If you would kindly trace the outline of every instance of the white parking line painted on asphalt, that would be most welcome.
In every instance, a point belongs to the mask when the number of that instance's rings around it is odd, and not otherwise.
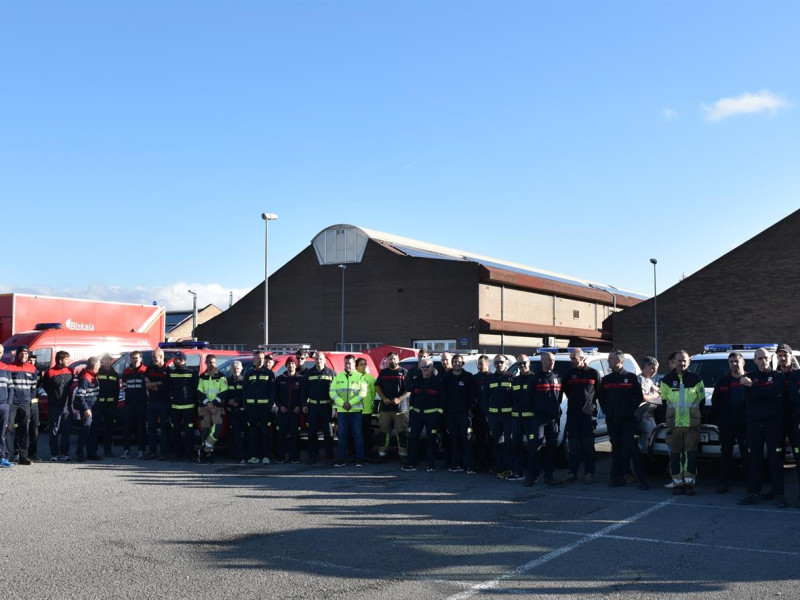
[[[671,545],[706,548],[713,550],[726,550],[750,553],[775,554],[795,557],[800,556],[800,552],[795,552],[753,548],[728,545],[704,544],[703,543],[674,541],[660,539],[629,536],[609,535],[604,535],[603,538],[624,541],[630,541],[662,544],[667,545]]]
[[[572,543],[557,549],[539,558],[529,562],[492,580],[472,586],[470,589],[447,598],[447,600],[465,600],[485,591],[496,588],[503,582],[528,572],[584,545],[589,542],[607,535],[625,526],[633,523],[673,503],[676,499],[672,498],[650,507],[626,519],[591,534],[587,534]]]

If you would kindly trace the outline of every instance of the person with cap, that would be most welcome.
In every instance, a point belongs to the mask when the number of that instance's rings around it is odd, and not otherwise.
[[[178,462],[188,460],[194,456],[194,422],[197,411],[197,399],[198,377],[196,373],[187,367],[186,362],[187,358],[185,352],[179,351],[173,355],[173,367],[168,376],[168,385],[171,406],[170,419],[173,441],[173,448]]]
[[[529,356],[521,353],[517,358],[518,371],[513,380],[513,402],[511,416],[511,434],[509,442],[509,450],[511,473],[505,477],[508,481],[524,480],[524,473],[525,459],[523,453],[528,450],[530,438],[533,431],[533,419],[534,415],[531,402],[528,396],[528,387],[531,374]]]
[[[72,412],[68,402],[74,380],[73,370],[68,366],[71,358],[67,351],[61,350],[56,353],[54,366],[47,370],[42,377],[42,387],[47,395],[48,403],[48,422],[49,444],[52,462],[63,461],[69,461],[70,436],[72,424]]]
[[[98,404],[94,413],[93,430],[90,434],[89,449],[89,454],[96,454],[97,439],[102,425],[103,431],[104,457],[108,458],[113,457],[113,438],[116,413],[121,387],[120,375],[112,368],[113,359],[110,354],[104,354],[101,358],[101,364],[96,376],[99,384],[99,393]]]
[[[147,431],[146,427],[147,419],[147,408],[148,392],[145,386],[145,379],[147,372],[147,367],[143,364],[141,351],[135,350],[129,354],[128,364],[122,375],[122,388],[125,394],[125,401],[123,411],[123,451],[121,458],[126,459],[130,458],[131,448],[131,437],[134,436],[138,449],[138,459],[144,458],[146,446]]]
[[[270,361],[274,364],[271,355],[265,355],[263,350],[259,349],[254,352],[252,365],[246,372],[244,380],[244,406],[249,457],[248,464],[270,464],[270,456],[272,452],[272,443],[270,431],[270,421],[276,394],[275,376],[269,365]]]
[[[6,364],[0,360],[0,467],[7,468],[12,466],[6,455],[6,432],[8,423],[9,411],[9,386],[10,382]],[[4,349],[0,344],[0,358],[2,356]]]
[[[14,362],[5,367],[9,375],[9,411],[6,438],[6,451],[11,452],[13,447],[17,456],[17,462],[21,465],[30,465],[31,462],[28,457],[29,443],[29,427],[31,402],[36,393],[37,379],[36,369],[29,361],[29,348],[23,345],[16,349]],[[15,430],[14,441],[15,446],[11,446],[11,435]]]
[[[319,430],[323,432],[323,447],[327,461],[333,461],[332,420],[332,407],[330,395],[330,387],[336,373],[326,365],[326,355],[322,352],[317,352],[314,359],[315,363],[314,367],[305,373],[302,380],[301,397],[302,412],[306,415],[306,421],[308,436],[308,454],[309,464],[314,464],[318,458]]]
[[[720,475],[716,491],[719,494],[728,493],[733,467],[733,450],[734,444],[738,444],[744,473],[748,476],[749,470],[750,453],[747,443],[747,428],[744,413],[745,406],[744,399],[744,387],[741,383],[741,378],[745,376],[745,359],[740,352],[734,351],[729,354],[727,360],[730,371],[717,381],[711,398],[710,421],[718,427],[721,451],[720,456]]]
[[[276,416],[277,454],[275,462],[282,463],[287,459],[287,441],[288,443],[288,460],[293,464],[299,464],[299,451],[301,416],[301,399],[302,377],[298,371],[298,362],[294,356],[289,356],[285,362],[286,371],[276,378],[276,401],[277,411]]]
[[[244,386],[244,374],[242,362],[238,360],[234,360],[231,369],[231,374],[228,378],[227,386],[227,392],[225,400],[225,409],[228,416],[231,432],[230,436],[233,441],[233,449],[235,460],[240,464],[245,464],[244,413],[244,400],[243,396]]]
[[[198,463],[205,463],[212,462],[215,445],[220,438],[225,410],[223,405],[228,389],[228,380],[217,368],[217,357],[213,354],[208,354],[205,359],[206,371],[199,377],[197,387],[198,414],[201,422],[201,444],[197,454]]]
[[[757,504],[762,500],[773,500],[778,507],[785,508],[787,504],[784,495],[783,464],[783,450],[782,439],[784,434],[782,397],[784,390],[784,374],[771,367],[772,356],[769,347],[756,350],[754,358],[757,368],[740,379],[740,383],[744,386],[745,418],[747,425],[747,438],[750,451],[750,474],[747,493],[738,503],[745,505]],[[765,447],[769,464],[771,488],[767,493],[760,495]]]
[[[397,352],[389,352],[386,358],[387,366],[380,371],[376,380],[375,389],[380,399],[378,410],[379,429],[383,438],[379,447],[379,458],[383,458],[387,455],[392,429],[397,434],[398,454],[401,459],[407,457],[408,403],[409,394],[406,388],[407,370],[399,365],[399,358]]]
[[[168,383],[169,369],[166,365],[164,350],[158,347],[152,354],[152,364],[147,367],[145,378],[145,387],[148,393],[147,412],[147,427],[149,451],[145,458],[149,460],[156,459],[165,460],[168,447],[169,433],[170,401],[170,391]]]
[[[87,361],[85,367],[78,377],[78,383],[73,398],[72,404],[74,420],[80,424],[80,428],[78,434],[76,454],[77,460],[81,462],[87,459],[92,460],[101,460],[96,453],[96,445],[93,452],[84,453],[93,425],[95,408],[98,402],[99,394],[99,384],[96,376],[100,366],[100,358],[91,356]]]
[[[329,393],[337,412],[338,438],[338,457],[334,467],[344,467],[347,463],[347,450],[348,438],[352,432],[355,451],[355,467],[363,467],[364,447],[361,425],[361,416],[363,412],[367,394],[367,382],[355,368],[355,358],[351,353],[344,357],[344,370],[335,376],[331,384]]]

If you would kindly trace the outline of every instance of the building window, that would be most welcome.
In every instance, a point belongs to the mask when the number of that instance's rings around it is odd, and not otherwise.
[[[455,339],[440,339],[438,340],[415,340],[413,343],[413,347],[417,349],[424,349],[434,353],[438,353],[446,351],[452,351],[456,350],[457,342]]]
[[[573,310],[573,319],[576,320],[580,318],[580,311],[578,310]]]
[[[349,352],[365,352],[366,350],[384,345],[381,341],[378,343],[346,343],[343,345],[340,343],[336,343],[336,351]]]

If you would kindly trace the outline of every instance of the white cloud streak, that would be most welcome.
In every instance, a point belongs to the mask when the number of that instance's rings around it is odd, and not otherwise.
[[[700,104],[708,121],[719,121],[734,116],[746,114],[757,114],[767,112],[774,116],[780,110],[791,106],[785,99],[763,88],[757,93],[744,93],[737,97],[721,98],[711,105]]]
[[[662,109],[662,115],[665,120],[669,121],[678,118],[679,114],[676,110],[666,107]]]
[[[50,286],[16,286],[0,285],[0,293],[17,293],[134,303],[139,304],[151,304],[155,301],[169,310],[187,310],[192,308],[192,297],[188,290],[196,291],[198,298],[198,307],[201,308],[209,304],[214,304],[224,310],[228,308],[230,291],[235,303],[251,290],[244,288],[227,288],[215,283],[193,283],[177,282],[166,286],[143,286],[127,287],[98,284],[92,284],[84,288],[54,288]]]

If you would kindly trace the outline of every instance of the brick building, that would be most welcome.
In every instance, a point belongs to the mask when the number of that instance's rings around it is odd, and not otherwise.
[[[703,345],[713,343],[788,343],[793,347],[800,347],[800,312],[792,305],[800,294],[800,280],[797,275],[797,256],[800,249],[800,210],[798,210],[657,296],[658,324],[658,358],[664,365],[671,351],[686,349],[691,354],[702,351]],[[654,352],[653,300],[649,299],[615,315],[613,319],[614,345],[638,358]]]
[[[433,350],[479,349],[488,352],[504,351],[511,353],[549,344],[610,345],[611,334],[601,328],[604,320],[616,309],[632,307],[644,297],[606,285],[349,225],[334,225],[320,232],[305,249],[269,277],[269,343],[274,344],[309,343],[315,348],[342,348],[342,297],[344,289],[344,350],[354,351],[382,344],[423,347]],[[263,343],[264,287],[262,283],[222,314],[198,327],[197,337],[213,343],[255,345]]]

